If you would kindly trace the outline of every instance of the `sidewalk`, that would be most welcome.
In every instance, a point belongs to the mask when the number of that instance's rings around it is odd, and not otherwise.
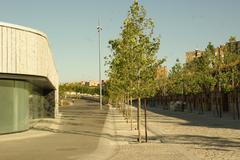
[[[148,119],[148,131],[154,135],[155,135],[155,138],[160,138],[164,144],[174,146],[176,150],[183,154],[190,159],[215,160],[238,160],[240,156],[240,141],[239,137],[240,133],[240,125],[238,120],[234,120],[226,116],[220,119],[206,114],[201,114],[182,112],[175,112],[167,110],[162,110],[158,108],[151,108],[147,111]],[[135,114],[136,116],[136,108],[134,108]]]
[[[41,119],[33,128],[26,132],[3,135],[0,136],[0,160],[53,160],[57,159],[58,160],[104,160],[113,155],[114,153],[116,144],[108,137],[111,137],[111,132],[106,132],[109,130],[105,124],[108,113],[109,110],[105,107],[101,110],[99,110],[98,103],[81,100],[75,104],[61,109],[62,115],[56,119]]]
[[[122,160],[129,159],[131,156],[131,160],[186,160],[199,160],[196,156],[189,153],[179,148],[179,146],[174,144],[169,144],[161,143],[161,137],[152,133],[153,132],[148,132],[150,139],[148,143],[142,143],[140,145],[137,141],[137,130],[135,130],[131,131],[130,125],[131,124],[126,122],[122,115],[118,110],[114,108],[110,110],[112,116],[114,120],[115,133],[116,139],[118,143],[118,150],[116,154],[110,159],[113,160]],[[143,126],[142,124],[142,134],[144,138]],[[136,128],[136,123],[134,123],[135,127],[132,128]]]
[[[39,160],[43,159],[76,160],[128,160],[126,159],[137,160],[198,160],[195,155],[193,155],[183,149],[183,145],[180,145],[172,143],[162,143],[163,139],[162,135],[157,132],[148,131],[149,138],[149,142],[139,144],[137,141],[136,121],[134,120],[133,130],[131,130],[131,126],[117,109],[113,108],[103,110],[99,110],[97,104],[82,103],[78,104],[83,106],[79,108],[73,107],[62,109],[62,114],[56,119],[44,119],[35,125],[34,129],[25,132],[0,136],[0,153],[0,159]],[[141,124],[142,132],[143,142],[144,140],[144,128]],[[154,130],[159,131],[158,127],[154,125]],[[84,105],[90,105],[87,107]]]

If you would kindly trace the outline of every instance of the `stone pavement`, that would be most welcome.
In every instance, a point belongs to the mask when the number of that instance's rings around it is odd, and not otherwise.
[[[134,130],[131,130],[130,125],[118,110],[113,108],[109,109],[105,106],[103,110],[99,110],[98,103],[84,100],[79,100],[72,106],[64,107],[60,109],[61,113],[59,117],[55,119],[43,119],[35,124],[34,128],[26,132],[4,135],[0,135],[0,160],[56,160],[126,160],[124,159],[138,160],[197,160],[197,158],[184,150],[176,144],[165,143],[161,143],[162,137],[151,132],[148,133],[151,139],[148,143],[143,143],[139,144],[137,141],[137,136],[136,123],[134,123]]]
[[[56,119],[43,119],[38,123],[36,124],[34,128],[26,132],[4,135],[0,135],[0,160],[63,160],[86,160],[97,159],[101,160],[105,159],[113,154],[115,150],[115,146],[113,142],[110,138],[112,134],[101,134],[105,129],[105,123],[108,113],[108,108],[105,106],[103,110],[99,110],[98,103],[82,100],[73,105],[60,109],[61,116]]]
[[[229,116],[225,116],[221,119],[214,117],[208,113],[202,114],[183,112],[175,112],[167,110],[163,110],[159,108],[155,107],[156,108],[148,108],[148,131],[150,139],[154,141],[160,139],[164,145],[168,146],[172,146],[173,149],[183,154],[189,159],[216,160],[240,160],[240,124],[238,120],[234,120]],[[133,108],[134,113],[133,114],[135,120],[136,118],[136,107]]]
[[[240,160],[240,141],[239,137],[240,133],[240,124],[238,120],[233,120],[231,117],[225,116],[221,119],[208,114],[209,113],[202,114],[183,112],[174,112],[166,110],[162,110],[158,108],[149,108],[148,117],[149,125],[149,130],[158,135],[159,133],[164,139],[164,143],[169,144],[174,144],[179,146],[178,148],[184,149],[188,153],[192,153],[196,155],[201,159],[206,160]]]
[[[156,135],[150,132],[148,133],[150,138],[149,143],[143,143],[139,144],[137,141],[137,130],[135,130],[136,126],[135,119],[134,122],[134,130],[131,130],[130,123],[127,123],[126,119],[124,119],[122,115],[118,110],[113,108],[110,111],[112,118],[114,121],[114,127],[116,139],[116,141],[118,144],[118,149],[117,149],[115,154],[111,157],[111,160],[123,160],[127,159],[136,160],[187,160],[198,160],[198,158],[194,155],[183,150],[177,145],[173,144],[167,144],[160,142],[162,141],[161,136],[156,137]],[[142,128],[143,130],[143,126],[141,126]],[[142,131],[142,135],[144,135],[143,133]],[[155,138],[151,139],[153,137]]]

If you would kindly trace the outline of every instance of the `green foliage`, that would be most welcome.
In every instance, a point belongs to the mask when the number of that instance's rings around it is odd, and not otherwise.
[[[59,92],[60,98],[64,98],[65,92],[75,92],[89,94],[93,95],[95,94],[99,95],[100,89],[99,87],[93,87],[82,85],[79,83],[63,83],[65,84],[60,84],[59,88]],[[108,94],[107,89],[109,85],[107,82],[105,85],[104,84],[102,89],[103,96],[109,97],[108,96]]]
[[[237,48],[232,47],[236,41],[236,37],[232,36],[229,38],[229,42],[227,45],[224,50],[224,59],[222,62],[222,66],[223,74],[222,72],[223,78],[222,77],[223,84],[223,88],[225,92],[229,92],[234,90],[237,87],[239,87],[240,81],[240,75],[239,68],[240,56],[238,52]]]
[[[176,63],[171,69],[169,73],[169,79],[167,87],[168,87],[168,94],[182,94],[183,92],[183,67],[181,63],[180,63],[178,59],[177,58]]]
[[[193,63],[195,63],[195,66],[196,80],[199,86],[202,90],[202,92],[210,92],[210,90],[212,90],[216,84],[216,78],[213,76],[214,64],[215,51],[214,47],[210,41],[202,56],[194,60]]]
[[[155,94],[157,87],[156,74],[157,68],[163,61],[157,60],[156,53],[158,52],[160,44],[160,37],[153,37],[153,32],[154,24],[151,18],[146,18],[146,12],[144,8],[135,0],[130,9],[127,17],[124,21],[120,38],[113,40],[109,40],[109,45],[112,51],[112,55],[106,58],[106,64],[109,65],[109,69],[107,72],[109,79],[110,86],[109,87],[109,94],[112,99],[118,99],[123,96],[129,94],[134,97],[145,97],[152,96]]]
[[[167,80],[167,93],[171,95],[179,94],[183,94],[208,93],[215,90],[220,91],[228,92],[232,91],[237,87],[239,87],[240,83],[240,74],[239,69],[240,59],[240,55],[238,52],[238,48],[234,48],[236,45],[233,43],[236,42],[236,38],[232,36],[229,38],[229,42],[224,47],[215,49],[210,41],[208,45],[203,53],[200,57],[194,59],[192,62],[184,64],[179,63],[178,59],[175,64],[170,71],[169,76]]]
[[[236,37],[234,36],[230,36],[229,41],[230,42],[236,42]]]

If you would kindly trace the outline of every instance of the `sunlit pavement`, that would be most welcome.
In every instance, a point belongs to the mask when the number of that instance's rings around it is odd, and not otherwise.
[[[173,153],[176,151],[176,155],[180,153],[186,156],[182,159],[190,159],[198,160],[196,159],[211,160],[239,160],[240,154],[240,141],[239,137],[240,133],[240,124],[230,116],[226,114],[221,119],[213,116],[212,113],[207,113],[201,114],[185,112],[175,112],[167,110],[163,110],[158,107],[154,107],[148,109],[148,132],[149,138],[155,141],[160,139],[163,143],[155,148],[160,148],[165,146],[165,151],[167,148],[167,153]],[[134,119],[136,119],[136,108],[133,108]],[[172,154],[167,156],[168,158],[175,155]],[[180,159],[179,157],[176,159]]]
[[[71,106],[61,107],[59,116],[55,119],[44,119],[35,125],[34,128],[26,132],[19,133],[0,136],[0,160],[71,160],[124,160],[128,159],[135,160],[192,160],[193,156],[184,150],[176,149],[180,147],[174,144],[164,143],[161,142],[161,136],[153,134],[149,131],[149,137],[155,137],[155,140],[149,140],[150,143],[145,143],[139,144],[137,141],[137,135],[136,124],[134,120],[133,130],[131,130],[130,123],[127,123],[120,112],[116,109],[104,106],[102,110],[99,109],[99,103],[86,100],[78,100]]]
[[[0,136],[0,160],[56,160],[67,160],[90,159],[104,159],[110,156],[114,150],[114,145],[109,138],[111,134],[107,135],[101,135],[103,130],[108,111],[107,107],[105,107],[100,111],[98,103],[85,100],[79,100],[72,106],[63,107],[60,109],[61,117],[55,120],[47,119],[42,121],[31,130],[26,132],[14,134]],[[103,155],[102,149],[108,150]],[[104,136],[107,138],[102,138]]]

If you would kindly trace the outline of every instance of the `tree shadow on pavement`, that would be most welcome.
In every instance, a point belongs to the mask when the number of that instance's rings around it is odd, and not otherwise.
[[[50,124],[43,125],[39,125],[33,128],[33,129],[37,130],[53,132],[54,133],[65,134],[71,136],[71,134],[73,135],[77,135],[95,137],[99,139],[100,138],[105,138],[114,141],[123,141],[131,139],[136,139],[134,136],[134,138],[130,136],[120,135],[116,136],[114,132],[114,128],[111,128],[108,124],[106,127],[105,123],[110,120],[107,118],[109,113],[108,114],[109,110],[107,106],[103,106],[102,110],[99,109],[99,104],[96,102],[88,100],[77,100],[75,104],[71,106],[65,107],[61,107],[59,110],[61,114],[61,117],[59,121],[49,120],[41,120],[41,123],[48,123]],[[59,127],[51,127],[52,124],[57,126]],[[113,117],[109,118],[113,120]],[[112,123],[114,122],[109,122]]]
[[[213,117],[212,115],[206,114],[201,114],[185,112],[176,112],[167,110],[163,110],[159,108],[153,107],[148,107],[148,111],[149,111],[158,115],[159,116],[153,115],[148,115],[149,123],[152,119],[152,121],[157,121],[154,118],[158,117],[159,121],[159,123],[175,123],[173,119],[171,119],[171,117],[181,119],[185,121],[181,123],[180,122],[176,122],[180,125],[195,126],[202,126],[212,128],[221,128],[236,129],[240,129],[240,124],[238,120],[235,120],[224,117],[220,119],[221,118]],[[166,115],[167,117],[167,118],[165,117]],[[161,116],[162,114],[162,118]]]
[[[164,135],[164,143],[175,144],[192,144],[205,148],[203,149],[214,150],[220,150],[229,151],[233,149],[231,148],[240,148],[240,144],[239,142],[230,140],[226,138],[217,137],[213,137],[196,135]]]
[[[54,129],[45,127],[45,128],[38,127],[34,127],[33,130],[46,131],[56,133],[63,134],[67,134],[72,135],[70,134],[76,135],[87,136],[100,138],[104,138],[114,141],[129,141],[130,139],[134,140],[132,139],[136,140],[136,138],[137,137],[133,136],[117,135],[117,137],[115,134],[99,132],[96,132],[88,130],[70,130]]]

